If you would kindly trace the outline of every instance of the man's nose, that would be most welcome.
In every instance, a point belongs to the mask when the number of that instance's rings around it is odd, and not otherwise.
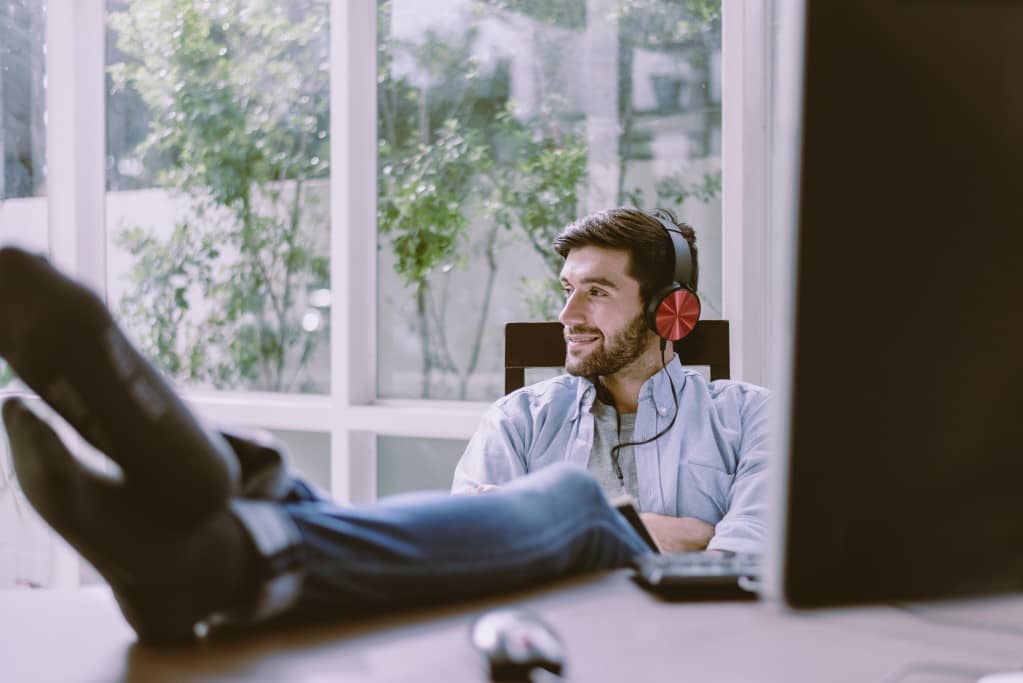
[[[581,306],[576,297],[574,292],[568,296],[562,309],[559,315],[559,320],[564,326],[569,327],[582,324],[585,320]]]

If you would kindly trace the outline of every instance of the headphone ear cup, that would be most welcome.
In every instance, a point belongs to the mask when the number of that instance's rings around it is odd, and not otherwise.
[[[655,292],[648,301],[644,313],[644,315],[647,327],[656,334],[660,335],[657,325],[657,314],[661,304],[666,297],[678,289],[679,285],[673,281],[670,285],[663,287]]]
[[[664,340],[677,341],[688,335],[695,327],[701,312],[701,303],[695,292],[675,282],[654,294],[647,308],[645,317],[648,327]]]

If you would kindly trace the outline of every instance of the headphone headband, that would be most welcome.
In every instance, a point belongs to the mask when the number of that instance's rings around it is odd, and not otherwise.
[[[659,222],[668,234],[673,244],[673,254],[674,264],[673,269],[675,282],[695,292],[695,287],[692,281],[693,271],[693,263],[691,250],[688,241],[679,228],[656,214],[649,214]]]

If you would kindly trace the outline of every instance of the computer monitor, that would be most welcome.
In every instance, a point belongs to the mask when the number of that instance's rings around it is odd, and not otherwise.
[[[776,114],[775,225],[781,229],[779,282],[792,290],[777,314],[787,335],[776,362],[784,381],[778,392],[779,440],[769,581],[791,606],[805,606],[925,598],[1020,590],[1023,586],[1023,3],[988,1],[867,0],[854,3],[807,0],[804,16],[797,4],[781,2]]]

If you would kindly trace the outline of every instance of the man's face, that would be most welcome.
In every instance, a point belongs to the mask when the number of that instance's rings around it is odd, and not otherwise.
[[[570,250],[561,273],[561,282],[565,295],[565,305],[558,318],[565,327],[567,372],[576,376],[613,375],[638,359],[648,347],[651,337],[645,325],[638,281],[628,275],[629,252],[622,250],[589,246]]]

